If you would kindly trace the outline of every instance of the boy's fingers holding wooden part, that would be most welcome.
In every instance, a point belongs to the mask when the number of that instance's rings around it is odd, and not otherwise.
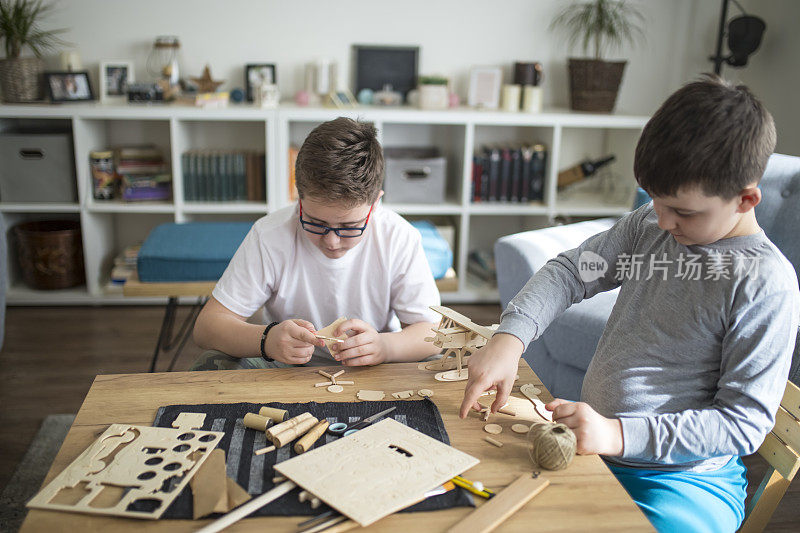
[[[491,409],[494,414],[507,403],[511,390],[513,386],[513,381],[509,383],[508,380],[503,380],[496,386],[497,392],[495,400],[492,404]]]
[[[466,417],[470,409],[479,410],[480,408],[477,400],[486,389],[491,388],[489,384],[479,380],[474,380],[470,379],[465,390],[464,400],[462,402],[460,409],[459,415],[462,419]]]
[[[296,326],[290,330],[290,334],[294,339],[302,341],[307,344],[315,345],[324,344],[321,340],[316,338],[316,337],[312,331],[302,326],[296,324]]]

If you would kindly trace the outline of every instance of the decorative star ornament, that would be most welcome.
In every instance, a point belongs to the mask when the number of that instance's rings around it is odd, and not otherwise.
[[[198,86],[198,91],[202,93],[209,92],[215,92],[219,86],[223,84],[225,80],[221,81],[214,81],[211,75],[210,66],[206,65],[203,72],[203,76],[199,78],[194,77],[190,79]]]

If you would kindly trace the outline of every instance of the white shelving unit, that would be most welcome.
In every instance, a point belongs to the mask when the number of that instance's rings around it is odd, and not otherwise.
[[[493,242],[502,235],[551,225],[559,217],[619,216],[630,209],[636,184],[631,171],[636,141],[648,118],[644,116],[587,114],[555,109],[537,114],[480,111],[462,108],[435,112],[406,108],[360,107],[349,109],[299,107],[289,103],[268,111],[244,104],[221,109],[204,109],[175,105],[112,105],[88,104],[84,105],[0,105],[0,132],[33,125],[39,129],[68,126],[73,135],[78,197],[78,203],[0,203],[0,212],[9,228],[22,220],[60,217],[81,219],[87,285],[63,291],[35,291],[24,286],[19,278],[15,249],[9,248],[8,303],[21,305],[149,303],[154,300],[124,298],[106,287],[113,258],[124,248],[141,240],[159,223],[201,220],[253,220],[289,204],[288,153],[290,146],[299,147],[306,135],[320,123],[342,115],[375,123],[384,146],[436,146],[448,160],[446,202],[438,204],[392,204],[389,196],[383,204],[410,219],[426,218],[452,224],[455,229],[455,267],[458,278],[458,291],[441,293],[445,303],[498,301],[497,289],[476,282],[467,273],[467,256],[475,248],[491,249]],[[173,177],[173,198],[172,202],[127,203],[93,199],[88,152],[116,145],[156,143],[170,161]],[[266,202],[185,202],[183,196],[181,154],[188,149],[254,149],[266,153]],[[486,144],[543,142],[548,148],[544,201],[527,204],[471,203],[472,154]],[[608,153],[617,154],[609,187],[560,194],[556,189],[557,171],[587,158]]]

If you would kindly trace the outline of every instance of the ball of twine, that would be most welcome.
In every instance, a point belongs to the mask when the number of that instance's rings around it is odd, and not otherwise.
[[[529,454],[534,466],[550,470],[559,470],[567,467],[575,455],[576,451],[576,436],[566,425],[558,423],[538,423],[531,426],[527,436],[530,443]]]

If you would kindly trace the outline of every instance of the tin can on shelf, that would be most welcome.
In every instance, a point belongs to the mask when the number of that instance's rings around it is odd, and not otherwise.
[[[93,186],[93,195],[95,199],[104,200],[112,199],[115,195],[117,179],[114,167],[114,162],[113,151],[94,151],[90,152],[90,164]]]

